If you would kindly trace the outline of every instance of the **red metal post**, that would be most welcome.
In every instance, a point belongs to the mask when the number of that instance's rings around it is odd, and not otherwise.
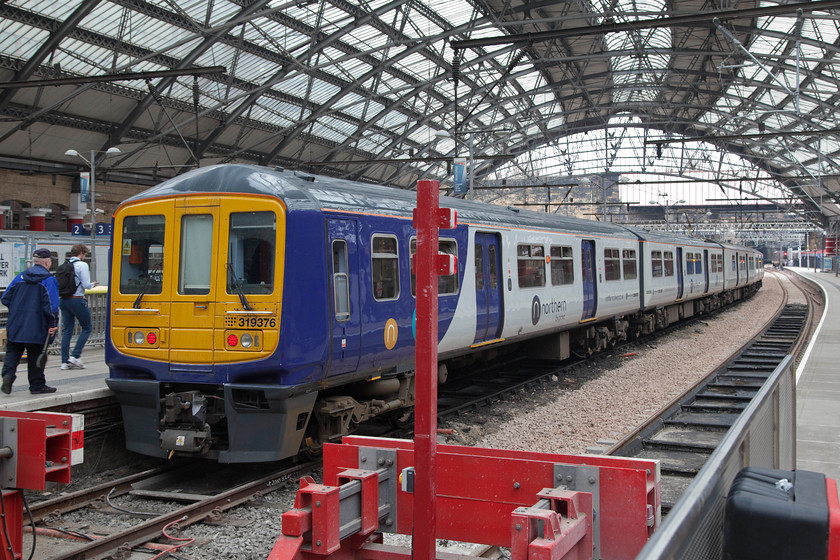
[[[438,287],[438,267],[439,185],[437,181],[420,180],[417,189],[417,207],[414,224],[417,230],[416,276],[417,294],[416,312],[415,403],[415,470],[414,519],[423,521],[413,524],[412,555],[414,560],[434,560],[436,556],[435,538],[436,532],[436,455],[437,401]]]

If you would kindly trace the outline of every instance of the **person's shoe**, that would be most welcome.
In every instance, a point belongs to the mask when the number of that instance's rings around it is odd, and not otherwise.
[[[62,363],[60,367],[61,370],[66,370],[75,369],[74,366],[69,363],[65,362],[66,363]]]
[[[0,388],[4,394],[10,394],[12,390],[12,386],[13,382],[12,378],[7,376],[2,376],[2,385]]]
[[[48,386],[46,385],[42,387],[37,389],[30,389],[30,393],[33,394],[42,394],[53,393],[57,391],[58,390],[54,387]]]
[[[85,369],[86,367],[80,358],[72,357],[73,356],[69,357],[69,364],[71,364],[76,368],[81,369]]]

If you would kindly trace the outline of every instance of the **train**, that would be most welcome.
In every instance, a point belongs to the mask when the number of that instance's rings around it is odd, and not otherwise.
[[[127,449],[154,457],[195,456],[223,462],[266,462],[318,451],[323,443],[338,439],[375,416],[400,425],[410,421],[414,397],[414,323],[417,291],[411,264],[417,233],[411,224],[416,192],[275,168],[235,164],[225,164],[193,170],[127,199],[114,213],[106,345],[107,383],[121,406]],[[764,256],[756,249],[443,196],[440,206],[457,211],[457,227],[439,232],[439,252],[457,256],[457,273],[438,277],[438,384],[477,364],[517,350],[554,361],[592,353],[752,295],[761,287]]]

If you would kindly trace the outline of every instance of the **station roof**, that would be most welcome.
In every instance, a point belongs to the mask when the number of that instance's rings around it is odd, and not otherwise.
[[[722,191],[739,191],[771,181],[824,225],[840,213],[838,92],[839,0],[792,3],[779,1],[551,0],[295,0],[7,0],[0,9],[0,166],[38,172],[76,172],[86,166],[78,157],[64,155],[69,148],[97,161],[97,171],[117,180],[150,184],[200,165],[234,162],[279,166],[336,177],[410,188],[420,179],[447,179],[452,156],[474,155],[477,178],[522,177],[536,181],[560,174],[657,171],[678,177],[693,176],[719,184]],[[104,155],[113,146],[121,153]]]

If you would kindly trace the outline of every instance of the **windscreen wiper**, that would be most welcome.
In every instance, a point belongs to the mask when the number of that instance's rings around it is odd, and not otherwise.
[[[233,265],[229,260],[226,264],[229,279],[232,286],[239,298],[242,305],[245,310],[253,310],[246,297],[242,289],[241,284],[234,271]]]
[[[145,295],[154,276],[159,272],[161,267],[161,263],[157,263],[150,273],[148,274],[144,283],[133,305],[133,308],[138,309],[140,308],[140,304],[144,295]]]

